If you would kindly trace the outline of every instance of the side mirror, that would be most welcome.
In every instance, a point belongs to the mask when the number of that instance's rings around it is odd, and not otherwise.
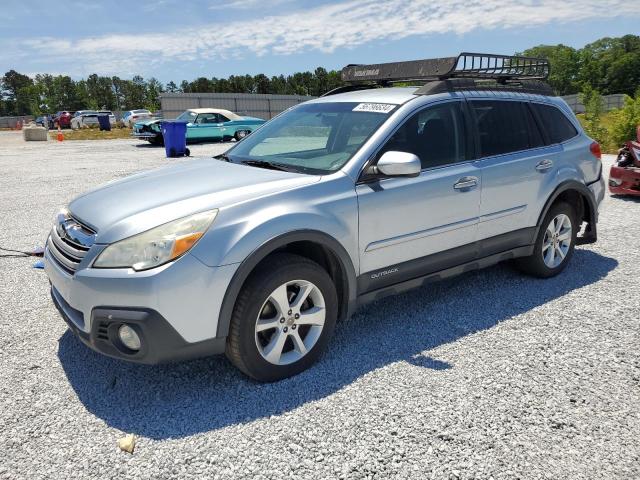
[[[378,161],[376,167],[377,173],[392,177],[414,177],[419,175],[422,167],[420,159],[415,155],[411,153],[396,151],[388,151],[383,154]]]

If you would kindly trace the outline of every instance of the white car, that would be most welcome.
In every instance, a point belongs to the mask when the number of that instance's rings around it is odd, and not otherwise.
[[[125,111],[122,116],[122,121],[126,127],[132,127],[137,121],[148,119],[153,117],[153,114],[149,110],[143,109],[139,109],[135,110]]]
[[[116,121],[115,115],[110,111],[103,110],[99,111],[91,110],[81,110],[76,112],[75,112],[71,120],[70,125],[72,129],[78,129],[86,127],[93,125],[98,125],[99,123],[98,117],[104,115],[109,115],[109,122],[112,127],[115,125]]]
[[[78,129],[98,124],[98,112],[93,110],[81,110],[75,112],[71,118],[70,125],[72,129]]]

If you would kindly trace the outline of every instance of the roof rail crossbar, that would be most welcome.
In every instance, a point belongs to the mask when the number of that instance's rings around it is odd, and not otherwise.
[[[449,57],[411,61],[366,65],[349,65],[343,68],[341,75],[343,82],[350,84],[372,82],[379,85],[384,85],[400,82],[406,82],[444,80],[455,78],[495,79],[499,81],[510,80],[545,80],[549,74],[549,64],[547,59],[528,57],[462,52],[458,57]]]

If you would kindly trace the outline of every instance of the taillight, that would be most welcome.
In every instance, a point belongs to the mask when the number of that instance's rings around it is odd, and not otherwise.
[[[601,160],[602,156],[600,144],[597,142],[592,142],[590,145],[590,152],[599,160]]]

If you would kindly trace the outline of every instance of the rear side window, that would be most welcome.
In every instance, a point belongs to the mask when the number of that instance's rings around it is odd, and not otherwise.
[[[551,144],[561,143],[574,137],[578,134],[577,130],[565,115],[556,107],[548,105],[538,104],[531,104],[540,119],[544,129],[546,130]]]
[[[543,146],[544,142],[530,111],[525,103],[514,101],[472,101],[470,103],[475,115],[475,119],[480,143],[480,155],[484,157],[520,151]]]

